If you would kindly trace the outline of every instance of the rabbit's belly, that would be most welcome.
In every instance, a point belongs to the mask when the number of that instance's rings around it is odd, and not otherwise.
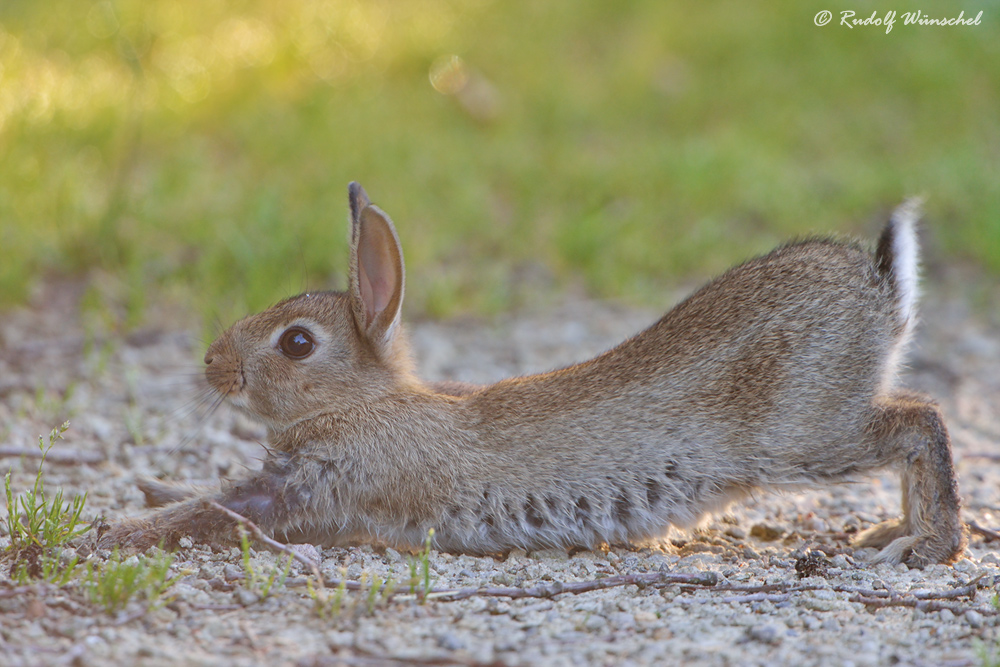
[[[643,484],[630,487],[623,485],[576,493],[567,490],[525,495],[498,495],[492,502],[482,503],[477,507],[452,505],[435,525],[435,544],[443,550],[477,553],[494,553],[516,548],[576,547],[591,548],[605,543],[614,544],[645,540],[664,536],[671,526],[688,527],[698,524],[707,514],[723,509],[731,503],[747,495],[749,488],[741,485],[718,487],[706,481],[695,481],[692,488],[680,488],[654,483],[647,479]],[[406,544],[420,543],[422,533],[399,535]]]

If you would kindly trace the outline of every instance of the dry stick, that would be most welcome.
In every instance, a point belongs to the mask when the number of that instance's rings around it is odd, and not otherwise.
[[[983,536],[989,541],[1000,540],[1000,533],[991,529],[983,527],[973,520],[966,523],[971,531]]]
[[[253,522],[213,500],[206,500],[205,504],[225,514],[248,530],[261,542],[273,549],[290,556],[310,569],[319,582],[323,580],[317,563],[307,558],[292,548],[269,537]]]
[[[45,454],[46,462],[57,464],[94,464],[103,462],[108,458],[101,452],[87,452],[70,449],[52,449]],[[27,458],[40,458],[44,455],[40,449],[14,446],[0,446],[0,458],[22,457]]]
[[[943,600],[924,600],[911,597],[904,597],[888,599],[884,598],[870,598],[859,595],[848,598],[850,602],[862,603],[869,607],[881,608],[890,607],[908,607],[927,612],[938,611],[947,609],[958,615],[970,610],[969,606],[965,604]],[[989,610],[980,610],[979,613],[986,615],[997,615],[997,611]]]
[[[29,593],[44,593],[47,586],[46,584],[32,584],[28,585],[24,585],[8,588],[0,589],[0,599],[21,597]]]
[[[429,592],[427,597],[449,601],[459,600],[477,596],[520,598],[549,598],[562,594],[576,594],[616,587],[630,585],[649,586],[675,584],[694,585],[706,587],[717,586],[719,576],[712,572],[697,574],[654,572],[615,575],[599,579],[579,582],[555,582],[523,588],[505,587],[495,587],[452,589],[435,589]]]
[[[785,602],[791,597],[790,593],[778,594],[777,593],[757,593],[726,597],[694,598],[686,598],[678,600],[682,604],[690,604],[710,602],[714,604],[725,603],[744,603],[768,601],[774,603]]]
[[[996,461],[1000,461],[1000,454],[995,453],[979,452],[974,452],[970,453],[961,454],[961,458],[980,459],[984,459],[996,462]]]
[[[714,592],[738,592],[750,595],[766,593],[777,593],[781,594],[805,591],[822,590],[830,590],[835,592],[848,593],[871,598],[888,598],[893,597],[893,592],[886,590],[876,590],[844,585],[812,584],[797,584],[790,582],[755,585],[721,584],[710,588]],[[911,591],[905,594],[920,599],[946,599],[970,595],[983,577],[982,576],[962,587],[939,592],[935,591],[921,590]],[[691,592],[704,589],[704,587],[691,586],[686,592]],[[685,584],[681,584],[682,589],[689,587]]]

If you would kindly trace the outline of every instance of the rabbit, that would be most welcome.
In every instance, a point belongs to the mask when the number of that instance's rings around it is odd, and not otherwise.
[[[201,541],[232,540],[234,521],[204,501],[215,500],[280,539],[332,546],[368,541],[403,549],[419,548],[432,527],[435,549],[472,554],[502,553],[515,548],[584,548],[658,538],[672,526],[686,527],[759,489],[791,489],[841,481],[893,466],[902,472],[902,517],[862,531],[853,544],[878,549],[875,561],[919,567],[956,560],[966,543],[949,436],[939,408],[928,398],[896,387],[896,375],[917,318],[917,202],[906,202],[892,214],[873,252],[853,243],[817,239],[792,243],[733,268],[694,293],[649,328],[594,359],[562,369],[481,386],[453,383],[427,384],[416,377],[400,315],[404,296],[404,260],[395,225],[357,183],[350,183],[350,282],[347,291],[308,292],[236,322],[210,345],[205,356],[207,382],[236,409],[267,425],[268,453],[262,469],[213,493],[181,499],[181,494],[152,493],[169,504],[150,515],[113,524],[101,541],[140,549],[188,536]]]

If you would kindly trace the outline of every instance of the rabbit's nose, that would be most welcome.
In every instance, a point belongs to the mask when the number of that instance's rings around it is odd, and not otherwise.
[[[205,356],[204,359],[204,363],[207,365],[211,365],[214,359],[214,354],[212,351],[208,351]]]

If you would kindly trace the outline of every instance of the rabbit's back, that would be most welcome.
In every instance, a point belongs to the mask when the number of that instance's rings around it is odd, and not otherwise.
[[[855,246],[827,241],[812,241],[784,247],[738,266],[690,296],[650,328],[591,361],[543,375],[503,381],[467,398],[475,431],[489,434],[481,443],[487,465],[504,470],[503,478],[516,481],[494,491],[489,511],[514,513],[507,526],[528,531],[523,539],[537,542],[550,526],[553,538],[580,533],[579,543],[622,540],[660,532],[665,524],[686,525],[760,485],[792,485],[850,474],[855,463],[852,451],[864,437],[864,429],[901,334],[892,284],[878,271],[871,254]],[[552,489],[544,498],[533,497],[530,489]]]
[[[609,444],[617,432],[629,433],[628,424],[672,434],[682,424],[692,424],[691,431],[714,435],[715,444],[740,448],[750,430],[764,442],[780,436],[834,441],[850,432],[847,422],[856,421],[894,369],[887,367],[894,349],[901,341],[892,286],[876,271],[871,254],[854,246],[826,241],[813,241],[785,247],[732,269],[683,301],[650,328],[591,361],[543,375],[509,380],[492,386],[472,397],[484,420],[520,423],[527,429],[554,419],[594,436],[581,438]]]

